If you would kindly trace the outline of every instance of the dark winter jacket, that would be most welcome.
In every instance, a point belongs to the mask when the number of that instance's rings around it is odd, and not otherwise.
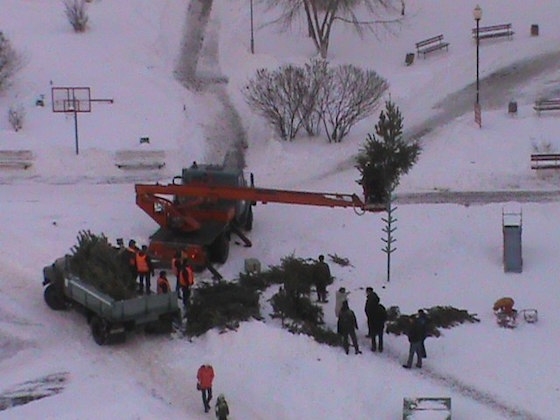
[[[382,332],[384,328],[385,324],[387,320],[387,313],[385,308],[382,304],[378,303],[374,309],[371,319],[370,325],[374,332]]]
[[[365,308],[365,313],[368,319],[368,320],[373,318],[375,314],[376,307],[379,303],[380,301],[379,296],[374,292],[370,292],[372,293],[369,293],[366,299]]]
[[[331,275],[329,266],[325,261],[320,261],[315,264],[313,275],[314,279],[314,284],[317,286],[324,287],[331,284]]]
[[[422,335],[422,339],[426,338],[428,334],[428,328],[430,320],[429,320],[428,316],[424,313],[419,313],[417,317],[419,323],[421,327]]]
[[[343,305],[339,314],[338,322],[337,327],[338,333],[342,335],[346,335],[350,333],[355,331],[358,327],[357,320],[354,312],[349,308],[346,300]]]
[[[424,333],[424,329],[422,325],[422,324],[418,318],[413,318],[411,322],[407,336],[410,343],[416,343],[421,342],[425,338]]]

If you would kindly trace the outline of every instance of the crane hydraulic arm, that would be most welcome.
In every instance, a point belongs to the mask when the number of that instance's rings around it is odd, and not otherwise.
[[[197,220],[200,216],[190,214],[188,208],[203,203],[215,203],[222,200],[259,202],[263,204],[272,203],[278,203],[333,207],[351,207],[357,212],[362,213],[366,211],[378,212],[384,210],[384,206],[366,204],[355,194],[331,193],[296,191],[250,187],[198,184],[169,184],[165,185],[157,184],[136,184],[136,203],[161,226],[169,227],[169,220],[173,218],[182,219],[183,230],[195,230],[201,225]],[[181,205],[164,196],[197,198],[197,200],[189,205]],[[214,221],[219,216],[213,215]],[[230,215],[223,215],[224,219]]]

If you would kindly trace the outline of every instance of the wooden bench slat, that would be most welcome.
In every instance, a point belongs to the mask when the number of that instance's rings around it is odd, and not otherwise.
[[[165,151],[161,150],[120,150],[115,153],[116,166],[121,169],[162,169],[165,165]]]
[[[28,169],[32,164],[34,158],[32,150],[0,150],[0,167],[10,169]]]
[[[514,31],[512,29],[512,23],[506,24],[501,24],[482,27],[472,29],[472,35],[475,40],[478,34],[478,39],[483,39],[501,37],[510,37],[514,35]]]
[[[534,106],[533,105],[534,110],[538,112],[543,111],[560,110],[560,99],[538,99],[540,100],[536,100]]]
[[[443,42],[443,34],[441,34],[436,36],[420,41],[416,43],[417,55],[423,54],[425,59],[426,54],[445,48],[448,49],[449,43],[447,42]]]
[[[539,170],[540,169],[560,169],[560,154],[546,153],[541,153],[537,154],[531,154],[531,168]]]

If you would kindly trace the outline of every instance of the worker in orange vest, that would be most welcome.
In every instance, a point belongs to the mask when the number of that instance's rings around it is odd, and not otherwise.
[[[170,285],[168,280],[166,276],[166,272],[164,271],[160,271],[159,277],[157,281],[157,292],[158,294],[162,294],[169,293],[170,291]]]
[[[180,278],[179,274],[181,269],[181,251],[177,250],[171,261],[171,267],[172,271],[176,278],[176,283],[175,290],[179,295],[180,289]]]
[[[212,385],[214,377],[214,372],[213,367],[208,363],[204,363],[206,364],[201,365],[197,373],[197,389],[201,391],[205,412],[208,412],[210,409],[210,402],[212,398]]]
[[[191,288],[194,283],[194,273],[192,267],[185,260],[182,265],[181,269],[179,273],[179,281],[181,289],[183,305],[185,310],[185,314],[186,314],[188,307],[191,292]]]
[[[139,279],[138,291],[140,294],[144,294],[144,282],[145,284],[145,293],[150,295],[151,291],[151,275],[154,275],[154,270],[152,262],[150,257],[148,254],[146,245],[143,245],[141,249],[136,256],[136,268],[138,272],[138,281]]]

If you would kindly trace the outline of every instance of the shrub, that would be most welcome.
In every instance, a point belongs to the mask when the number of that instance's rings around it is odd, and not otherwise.
[[[352,65],[341,65],[328,71],[327,85],[324,90],[324,95],[320,98],[321,102],[319,105],[321,117],[329,142],[341,142],[355,124],[373,114],[378,105],[378,101],[388,88],[386,80],[382,78],[373,70],[364,70]]]
[[[84,32],[87,27],[87,23],[89,18],[87,14],[86,5],[84,0],[64,0],[65,14],[69,22],[72,26],[75,32]]]
[[[313,59],[302,68],[291,65],[283,66],[274,71],[259,68],[254,79],[250,80],[243,93],[250,108],[264,117],[278,133],[282,139],[292,141],[303,126],[309,135],[318,135],[320,125],[324,126],[329,142],[340,142],[355,124],[373,113],[378,103],[379,99],[388,88],[387,82],[372,70],[363,70],[352,65],[342,65],[331,69],[325,60]]]
[[[21,57],[16,52],[11,43],[0,30],[0,93],[9,86],[13,77],[20,68],[22,64]]]
[[[25,116],[25,110],[22,104],[14,105],[9,107],[8,114],[8,120],[12,128],[17,132],[23,128],[23,124]]]

